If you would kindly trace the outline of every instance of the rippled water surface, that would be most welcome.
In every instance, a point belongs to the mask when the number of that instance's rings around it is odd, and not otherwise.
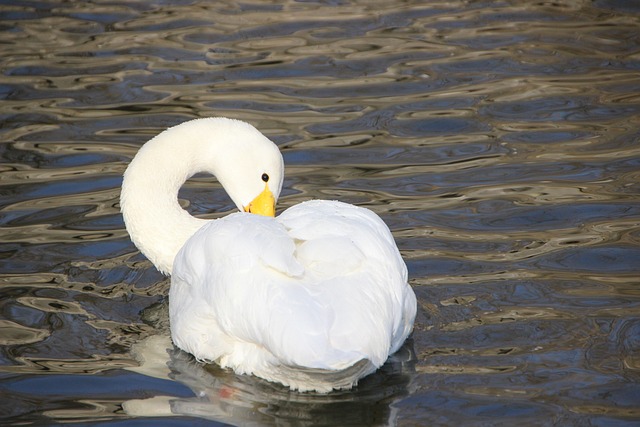
[[[556,2],[468,1],[122,1],[65,2],[29,0],[0,3],[0,308],[0,424],[202,425],[212,423],[276,425],[639,425],[640,416],[640,5],[624,0],[560,0]],[[420,307],[412,340],[377,373],[363,380],[355,390],[322,395],[294,393],[276,385],[199,364],[169,344],[165,301],[169,284],[133,246],[123,226],[118,203],[122,172],[140,145],[164,128],[192,118],[220,115],[249,121],[280,145],[288,168],[279,210],[311,198],[337,199],[371,208],[389,223],[407,264]],[[211,218],[234,211],[232,203],[214,180],[200,175],[187,183],[179,195],[190,212]]]

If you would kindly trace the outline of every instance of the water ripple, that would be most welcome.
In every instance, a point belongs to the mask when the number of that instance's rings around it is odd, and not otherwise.
[[[640,238],[640,200],[638,8],[629,2],[611,1],[538,3],[332,1],[59,3],[37,0],[0,6],[3,49],[0,59],[0,159],[0,369],[3,373],[2,420],[10,425],[108,421],[136,422],[131,418],[188,414],[227,423],[308,424],[318,420],[366,425],[535,423],[552,419],[571,424],[633,425],[638,419],[638,266]],[[406,260],[420,308],[411,346],[355,391],[322,397],[294,394],[251,378],[199,365],[168,345],[166,296],[169,283],[136,250],[125,232],[118,204],[122,172],[141,144],[163,129],[194,117],[223,115],[252,122],[280,146],[288,169],[278,211],[309,198],[338,199],[368,207],[381,215],[389,225]],[[236,208],[212,177],[195,176],[180,190],[180,204],[195,215],[214,219]]]

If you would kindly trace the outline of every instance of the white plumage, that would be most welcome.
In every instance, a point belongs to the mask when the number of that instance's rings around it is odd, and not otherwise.
[[[416,311],[415,295],[407,282],[407,270],[389,230],[380,218],[369,210],[340,202],[315,200],[294,205],[275,218],[242,212],[210,221],[193,218],[178,206],[177,195],[179,188],[190,175],[207,171],[217,177],[241,211],[245,210],[264,189],[277,199],[281,188],[284,168],[281,155],[274,144],[247,123],[221,118],[191,120],[161,133],[142,148],[125,173],[121,202],[125,223],[133,241],[160,270],[172,275],[169,299],[171,332],[174,343],[200,360],[218,363],[240,374],[252,374],[303,391],[312,390],[327,392],[335,388],[347,388],[382,365],[403,343],[411,331]]]

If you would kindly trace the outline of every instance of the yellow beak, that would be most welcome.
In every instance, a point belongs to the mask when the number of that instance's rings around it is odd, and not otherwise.
[[[244,207],[244,211],[247,212],[265,216],[275,217],[275,199],[267,184],[265,184],[265,189],[248,205]]]

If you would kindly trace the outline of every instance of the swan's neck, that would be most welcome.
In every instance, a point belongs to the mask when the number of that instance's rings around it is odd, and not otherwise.
[[[150,261],[164,274],[171,274],[174,259],[180,249],[191,236],[208,221],[197,219],[181,208],[178,202],[178,191],[187,179],[198,172],[212,172],[210,163],[205,167],[204,162],[210,162],[207,143],[196,133],[185,139],[183,134],[177,142],[170,129],[155,137],[144,145],[126,170],[122,186],[121,201],[121,208],[127,230],[133,242]]]
[[[208,221],[193,217],[180,207],[178,200],[178,191],[187,179],[198,172],[214,174],[239,209],[243,210],[268,188],[273,200],[277,200],[282,184],[284,169],[283,159],[276,145],[249,124],[225,118],[206,118],[189,121],[164,131],[145,144],[138,152],[125,172],[120,202],[125,224],[133,242],[162,273],[171,274],[174,260],[178,252],[192,235]]]

